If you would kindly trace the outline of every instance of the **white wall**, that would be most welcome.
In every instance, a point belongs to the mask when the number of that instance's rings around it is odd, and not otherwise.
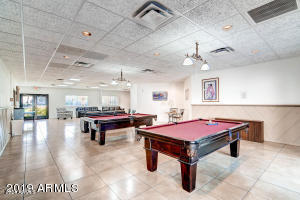
[[[1,59],[0,60],[0,107],[10,107],[10,98],[14,97],[13,96],[13,89],[15,86],[15,82],[12,74],[9,70],[7,66],[3,63]]]
[[[242,67],[216,71],[211,71],[206,73],[196,74],[191,76],[191,104],[202,104],[202,79],[209,78],[219,77],[220,90],[220,102],[217,104],[300,104],[300,94],[299,90],[300,82],[300,57],[293,58],[263,63]]]
[[[48,94],[49,96],[49,118],[56,118],[56,108],[59,107],[64,107],[65,105],[65,96],[68,95],[84,96],[88,96],[88,106],[96,106],[100,108],[101,108],[101,94],[106,95],[114,95],[119,96],[120,100],[120,103],[121,107],[128,108],[129,106],[129,92],[113,91],[104,91],[96,90],[80,89],[60,88],[40,87],[36,90],[32,87],[27,87],[21,86],[20,89],[20,93],[39,94]],[[68,106],[67,108],[74,111],[73,114],[75,117],[75,107],[72,107]]]
[[[130,95],[131,101],[131,108],[136,110],[137,112],[149,114],[157,114],[159,122],[168,122],[168,117],[167,113],[171,107],[184,108],[183,95],[183,82],[177,83],[154,83],[134,84],[131,89]],[[152,101],[152,91],[168,91],[168,101]]]
[[[14,79],[11,72],[10,72],[8,67],[3,63],[1,59],[0,60],[0,116],[1,114],[0,121],[0,156],[1,156],[10,137],[9,133],[10,131],[10,127],[11,111],[10,109],[12,105],[11,106],[10,100],[13,96],[13,88],[15,87],[14,83]]]

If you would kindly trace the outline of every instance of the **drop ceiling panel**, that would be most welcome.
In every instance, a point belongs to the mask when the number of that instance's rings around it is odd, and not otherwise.
[[[276,50],[277,49],[286,48],[295,45],[300,45],[300,26],[299,28],[295,28],[289,29],[285,31],[281,32],[277,32],[264,38],[267,43]]]
[[[209,0],[211,1],[207,1],[194,9],[186,13],[185,16],[192,20],[201,26],[207,26],[212,24],[216,24],[216,23],[226,19],[227,18],[235,15],[239,13],[231,3],[230,1],[218,0]]]
[[[71,25],[71,21],[58,16],[41,11],[28,7],[24,6],[23,8],[24,16],[24,23],[33,26],[38,27],[44,30],[47,30],[60,33],[65,33]]]
[[[62,44],[62,45],[59,46],[56,52],[57,54],[57,52],[65,55],[66,53],[66,55],[81,56],[87,51],[85,50],[80,48],[70,47],[72,46],[67,46]]]
[[[76,16],[76,21],[92,26],[96,28],[107,31],[111,30],[111,29],[123,20],[123,18],[119,16],[101,8],[89,2],[86,2],[81,9],[77,17]]]
[[[182,17],[179,18],[161,28],[153,33],[148,35],[151,39],[152,40],[157,42],[158,44],[163,45],[167,43],[171,42],[182,37],[186,36],[191,33],[195,32],[200,29],[188,20]]]
[[[100,43],[100,44],[104,44],[104,45],[113,47],[119,49],[121,49],[125,47],[134,42],[134,41],[120,36],[115,34],[109,34],[103,38]]]
[[[298,44],[299,45],[294,45],[284,48],[277,49],[275,50],[277,54],[278,56],[279,54],[279,57],[283,58],[288,57],[299,56],[300,54],[300,45]]]
[[[29,47],[45,50],[51,52],[53,52],[57,46],[57,44],[56,43],[52,43],[45,41],[31,38],[27,37],[25,37],[25,47]]]
[[[19,3],[14,2],[9,0],[1,0],[0,3],[0,17],[16,21],[16,22],[20,22],[20,7]]]
[[[0,31],[2,32],[14,34],[19,35],[21,35],[21,25],[20,23],[5,19],[1,18],[0,19]]]
[[[13,57],[22,58],[23,56],[22,52],[17,52],[11,51],[0,49],[0,55],[3,56]]]
[[[22,39],[20,35],[11,34],[7,33],[0,32],[0,41],[4,42],[13,43],[19,45],[23,44],[22,43]]]
[[[0,49],[8,50],[9,51],[22,52],[22,45],[17,45],[10,43],[4,42],[0,42]]]
[[[139,39],[152,32],[152,30],[148,28],[138,24],[132,21],[125,19],[122,23],[117,26],[112,32],[113,33],[129,39],[134,40],[134,41]]]
[[[73,19],[75,14],[80,7],[83,0],[41,0],[23,0],[23,4],[46,12],[52,13],[65,18]]]
[[[240,10],[246,12],[255,8],[259,7],[272,1],[274,0],[240,0],[238,1],[232,1],[232,2],[238,10]]]
[[[216,40],[217,38],[203,31],[197,31],[182,38],[178,40],[180,43],[184,44],[186,48],[193,45],[197,42],[200,44],[205,43]]]
[[[222,21],[217,23],[217,24],[206,26],[205,29],[207,32],[219,38],[222,38],[227,37],[236,33],[243,30],[250,28],[250,24],[239,14],[237,14]],[[227,31],[224,31],[223,28],[224,26],[228,26],[226,25],[231,25],[232,27],[232,29]]]
[[[292,12],[294,13],[282,15],[279,17],[274,18],[261,23],[257,24],[254,28],[261,36],[267,38],[271,35],[281,32],[283,33],[289,29],[294,28],[298,28],[299,30],[300,24],[300,12],[299,10],[296,12]]]
[[[94,46],[95,42],[93,41],[85,40],[69,36],[68,37],[64,37],[63,42],[62,40],[62,45],[68,46],[76,48],[85,49],[83,50],[88,50],[92,47]]]
[[[25,50],[26,54],[32,54],[40,56],[45,56],[47,57],[48,56],[50,60],[50,56],[51,56],[53,52],[51,51],[49,51],[41,49],[34,48],[30,47],[26,47]]]
[[[171,9],[175,11],[179,11],[181,13],[185,13],[185,12],[190,10],[195,7],[202,4],[203,3],[207,1],[208,0],[162,0],[158,2],[160,2],[165,5],[169,7]]]
[[[59,43],[63,36],[63,34],[50,31],[49,31],[35,27],[27,25],[24,25],[24,35],[27,37],[33,38],[35,39],[42,40],[53,43]]]
[[[105,54],[109,55],[113,55],[117,53],[118,53],[119,49],[117,48],[112,47],[101,44],[103,43],[98,43],[97,45],[96,43],[96,47],[95,45],[91,50],[96,52]]]
[[[226,44],[235,49],[247,49],[247,47],[250,51],[262,45],[266,45],[266,44],[259,36],[254,30],[250,29],[246,29],[246,30],[241,31],[234,34],[228,37],[224,37],[223,40]]]
[[[136,42],[125,48],[125,50],[136,53],[141,54],[154,49],[157,48],[163,44],[163,43],[156,39],[157,40],[152,40],[154,39],[150,36],[147,36]]]
[[[90,0],[90,2],[92,2],[97,5],[103,8],[107,9],[125,17],[131,17],[133,13],[147,1],[148,0],[134,0],[126,1],[126,3],[124,3],[124,0],[108,0],[110,1],[104,0]]]

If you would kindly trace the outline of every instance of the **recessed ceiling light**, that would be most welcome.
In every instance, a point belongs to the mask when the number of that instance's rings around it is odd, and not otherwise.
[[[252,50],[253,55],[254,54],[256,54],[260,51],[256,49],[257,50]]]
[[[68,79],[72,81],[80,81],[80,79],[72,78]]]
[[[68,59],[71,57],[65,55],[64,57],[63,55],[63,58]]]
[[[87,31],[83,31],[82,34],[84,36],[91,36],[92,34],[91,33]]]
[[[62,87],[66,87],[67,85],[60,84],[62,85],[58,85],[56,86]]]
[[[223,25],[223,30],[226,31],[230,30],[231,28],[232,30],[232,25],[225,25],[224,27]]]
[[[71,85],[75,83],[72,82],[64,82],[64,84]]]
[[[100,87],[96,86],[93,86],[89,88],[95,89],[98,89]]]
[[[153,54],[155,55],[153,56],[159,56],[161,54],[157,52]]]
[[[102,86],[100,87],[107,87],[108,85],[103,83],[98,85]]]

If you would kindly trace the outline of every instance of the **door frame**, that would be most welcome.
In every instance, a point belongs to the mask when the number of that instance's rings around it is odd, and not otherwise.
[[[35,115],[36,118],[35,119],[49,119],[49,95],[47,94],[39,94],[25,93],[21,93],[20,96],[20,106],[22,109],[23,105],[23,100],[22,96],[31,95],[33,96],[33,102],[34,110],[36,110],[36,100],[37,96],[46,96],[47,102],[46,104],[47,108],[47,115],[45,117],[39,118],[38,118],[36,114]],[[25,120],[25,117],[24,118]]]

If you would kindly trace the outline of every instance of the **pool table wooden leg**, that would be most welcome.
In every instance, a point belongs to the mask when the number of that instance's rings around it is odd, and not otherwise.
[[[183,189],[189,192],[192,192],[195,188],[196,183],[196,179],[197,163],[191,165],[184,163],[181,162],[181,171],[182,185]]]
[[[90,138],[91,140],[95,140],[96,136],[96,130],[91,128],[90,129]]]
[[[152,172],[157,170],[158,153],[159,152],[155,151],[146,149],[145,152],[146,150],[146,157],[147,165],[147,169]]]
[[[239,139],[234,142],[230,144],[230,152],[232,157],[238,157],[239,155],[240,145],[240,141]]]
[[[86,121],[84,121],[84,131],[82,132],[87,133],[89,132],[89,123]]]
[[[98,141],[100,145],[105,145],[105,135],[106,135],[105,131],[99,131],[99,134]]]

